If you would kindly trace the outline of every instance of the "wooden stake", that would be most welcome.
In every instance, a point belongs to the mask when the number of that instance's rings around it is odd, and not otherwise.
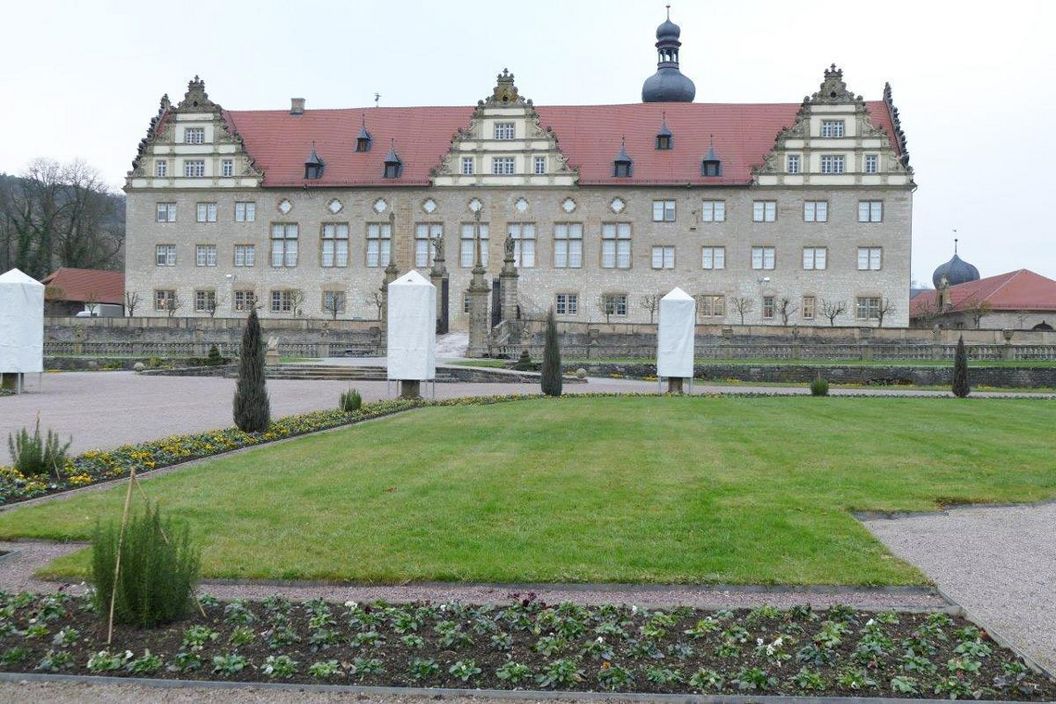
[[[107,646],[111,644],[112,640],[113,624],[116,596],[120,571],[121,552],[123,543],[123,539],[126,528],[132,495],[132,489],[133,485],[136,481],[135,466],[133,465],[130,471],[128,488],[125,500],[121,526],[120,527],[116,555],[114,577],[109,608],[108,629]]]

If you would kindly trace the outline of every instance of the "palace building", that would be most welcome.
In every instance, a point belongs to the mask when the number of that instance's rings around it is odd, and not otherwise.
[[[849,90],[838,67],[826,69],[819,89],[801,102],[744,104],[694,102],[696,87],[679,69],[680,28],[668,19],[657,30],[658,70],[643,83],[641,104],[541,106],[522,96],[512,74],[503,70],[489,96],[474,106],[313,109],[297,97],[283,110],[226,110],[212,100],[196,76],[177,105],[164,96],[127,176],[126,289],[147,302],[135,315],[236,316],[256,306],[263,317],[378,319],[382,283],[413,268],[445,285],[444,328],[466,329],[469,323],[471,275],[479,257],[489,289],[490,318],[539,316],[552,307],[561,320],[585,322],[650,322],[656,296],[678,286],[697,297],[700,323],[908,326],[912,197],[915,186],[905,138],[887,85],[881,100],[867,101]],[[499,295],[505,257],[516,272],[516,288]]]

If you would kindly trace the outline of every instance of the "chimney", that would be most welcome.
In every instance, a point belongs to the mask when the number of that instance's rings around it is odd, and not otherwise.
[[[303,115],[305,110],[305,98],[291,98],[291,102],[290,115]]]

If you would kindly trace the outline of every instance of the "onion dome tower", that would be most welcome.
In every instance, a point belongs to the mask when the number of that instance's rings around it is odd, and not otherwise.
[[[667,18],[656,30],[658,61],[657,72],[644,82],[642,90],[642,102],[693,102],[695,95],[695,87],[694,82],[679,71],[680,27],[670,20],[670,5],[667,5]]]
[[[933,274],[933,283],[936,289],[968,282],[979,280],[980,276],[978,269],[973,265],[960,259],[957,253],[957,239],[954,239],[955,249],[953,257],[947,262],[936,268]]]

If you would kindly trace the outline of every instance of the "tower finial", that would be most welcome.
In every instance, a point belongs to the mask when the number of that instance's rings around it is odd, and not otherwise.
[[[377,92],[374,95],[375,107],[379,107],[380,100],[381,94]]]
[[[954,239],[955,250],[954,254],[957,255],[958,251],[958,244],[959,238],[956,236],[958,232],[957,228],[953,228],[953,232],[955,236]]]
[[[671,5],[669,4],[666,5],[667,15],[667,20],[670,20],[670,11]]]

